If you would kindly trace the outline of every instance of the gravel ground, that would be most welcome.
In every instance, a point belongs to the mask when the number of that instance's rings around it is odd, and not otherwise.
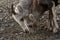
[[[0,0],[0,40],[60,40],[60,33],[56,33],[55,35],[54,33],[40,29],[43,29],[37,28],[37,31],[34,33],[29,34],[29,33],[23,33],[23,31],[20,26],[14,21],[14,19],[11,17],[11,15],[9,11],[10,9],[9,8],[11,8],[11,5],[12,3],[18,3],[19,0]],[[49,20],[47,19],[48,17],[47,15],[44,15],[44,17],[43,18],[41,18],[42,21],[41,22],[40,26],[42,26],[43,25],[43,26],[47,26],[47,24],[46,24],[46,20]],[[60,10],[59,7],[60,5],[59,5],[56,7],[56,10],[57,10],[57,17],[60,18],[60,14],[59,14],[60,13]],[[58,24],[60,24],[60,21],[59,21],[60,19],[58,21]],[[45,18],[45,17],[47,17]],[[44,20],[43,20],[44,19]],[[45,23],[44,23],[45,22]],[[44,25],[43,24],[44,24]]]

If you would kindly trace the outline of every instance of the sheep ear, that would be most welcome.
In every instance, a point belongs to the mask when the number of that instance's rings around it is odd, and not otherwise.
[[[18,13],[18,14],[23,12],[23,8],[19,5],[18,4],[15,8],[15,12]]]
[[[34,20],[34,15],[32,14],[30,14],[29,17],[30,20]]]
[[[23,12],[23,8],[20,6],[18,6],[18,10],[21,12]]]
[[[19,5],[16,5],[16,6],[13,4],[11,5],[12,13],[13,14],[15,15],[23,12],[23,8]]]

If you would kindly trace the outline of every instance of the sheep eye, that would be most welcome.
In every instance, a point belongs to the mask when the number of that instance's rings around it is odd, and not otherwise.
[[[22,19],[21,17],[20,21],[24,21],[23,17]]]

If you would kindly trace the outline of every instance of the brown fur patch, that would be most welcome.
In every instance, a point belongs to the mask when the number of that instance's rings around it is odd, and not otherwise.
[[[38,4],[37,0],[32,0],[31,9],[34,10],[36,9]]]

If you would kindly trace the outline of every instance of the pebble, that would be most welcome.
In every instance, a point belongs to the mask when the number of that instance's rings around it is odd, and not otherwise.
[[[14,26],[13,22],[11,25],[12,26]]]
[[[6,27],[0,27],[0,31],[3,31],[5,28]]]
[[[4,22],[7,22],[7,20],[4,20]]]
[[[5,24],[6,27],[8,27],[8,24]]]
[[[0,40],[3,40],[4,37],[1,37]]]
[[[19,33],[20,35],[24,33],[22,32]]]
[[[0,20],[1,22],[3,18],[0,18]]]
[[[0,9],[0,14],[2,11],[2,9]]]

